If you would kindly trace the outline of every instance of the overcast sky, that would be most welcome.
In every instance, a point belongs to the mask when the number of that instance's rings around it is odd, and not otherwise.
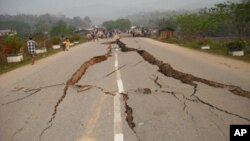
[[[0,14],[9,14],[13,15],[22,13],[27,14],[42,14],[46,13],[55,14],[62,14],[71,17],[78,16],[82,17],[86,16],[102,18],[117,18],[131,14],[141,12],[169,10],[190,9],[195,9],[203,7],[210,6],[216,3],[227,1],[228,0],[0,0]],[[230,0],[233,1],[240,1],[238,0]]]

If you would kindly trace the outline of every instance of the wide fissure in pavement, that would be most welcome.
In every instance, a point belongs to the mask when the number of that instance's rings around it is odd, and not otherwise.
[[[157,59],[152,55],[146,51],[144,50],[139,50],[134,48],[130,48],[126,47],[126,45],[118,39],[115,43],[120,47],[122,52],[127,52],[134,51],[138,53],[144,60],[153,65],[159,66],[158,67],[160,72],[166,76],[171,77],[180,81],[185,84],[192,86],[193,86],[193,92],[191,96],[189,96],[195,99],[189,99],[184,96],[186,100],[188,100],[192,102],[198,102],[202,104],[206,105],[212,108],[230,115],[232,115],[245,120],[250,121],[250,119],[234,113],[227,111],[202,100],[197,96],[194,94],[196,94],[198,85],[193,82],[199,82],[212,87],[219,88],[226,88],[232,93],[236,95],[241,96],[248,98],[250,98],[250,92],[245,90],[244,90],[238,86],[230,85],[228,85],[213,81],[197,77],[191,74],[184,73],[174,69],[170,64],[164,62]],[[162,86],[158,83],[158,79],[156,78],[154,82],[155,82],[157,86],[161,87]],[[178,99],[175,94],[174,92],[167,92],[167,93],[172,95],[176,98]],[[184,104],[184,111],[186,107],[184,102]]]
[[[101,62],[105,61],[106,60],[111,56],[112,50],[111,45],[109,45],[108,50],[104,55],[96,56],[87,61],[82,64],[78,70],[72,75],[70,79],[68,79],[64,88],[63,93],[63,94],[59,99],[56,104],[54,108],[54,111],[49,121],[47,122],[48,126],[44,129],[43,130],[40,135],[40,139],[41,141],[42,137],[47,130],[52,127],[53,123],[53,121],[56,117],[57,111],[59,106],[65,98],[67,94],[67,91],[70,86],[72,86],[78,82],[82,77],[85,73],[86,71],[89,67]],[[106,92],[105,94],[111,94],[107,92]]]
[[[133,109],[129,106],[127,102],[129,98],[128,94],[122,93],[120,94],[123,96],[123,100],[125,104],[125,112],[127,116],[126,117],[127,124],[128,124],[130,128],[134,133],[138,139],[138,141],[140,141],[140,138],[136,132],[134,128],[135,128],[135,124],[133,120],[134,119],[133,114]]]
[[[213,81],[197,77],[191,74],[185,73],[179,71],[174,69],[170,64],[164,62],[157,59],[152,55],[146,51],[144,50],[140,50],[133,48],[128,48],[124,43],[119,40],[116,41],[116,42],[121,49],[121,51],[126,52],[133,51],[137,52],[140,56],[150,64],[158,66],[160,72],[166,76],[171,77],[175,79],[179,80],[183,83],[193,86],[194,86],[194,93],[191,95],[195,95],[197,86],[198,85],[194,83],[195,81],[198,82],[214,87],[219,88],[228,88],[229,91],[236,95],[242,96],[248,98],[250,98],[250,92],[245,90],[244,90],[238,86],[230,85],[228,85]]]

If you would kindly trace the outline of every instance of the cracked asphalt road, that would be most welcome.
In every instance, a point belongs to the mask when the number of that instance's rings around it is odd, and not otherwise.
[[[167,140],[180,141],[225,141],[229,140],[229,124],[250,124],[250,113],[249,109],[250,103],[249,95],[250,87],[250,65],[245,63],[183,48],[178,47],[174,45],[161,43],[150,39],[142,38],[122,38],[121,41],[133,51],[125,52],[118,50],[118,44],[102,44],[105,40],[78,45],[67,52],[63,52],[37,62],[34,66],[26,66],[0,76],[0,141],[25,141],[29,140],[36,141],[113,141],[163,141]],[[142,52],[138,53],[134,50],[142,50],[157,59],[168,65],[172,68],[171,75],[160,67],[149,62]],[[121,117],[120,126],[116,122],[117,108],[115,104],[117,99],[121,102],[118,109]],[[119,92],[118,78],[122,81],[124,92]],[[213,87],[214,82],[226,87]],[[243,95],[234,94],[240,90],[235,88],[241,88]],[[116,138],[116,129],[119,129],[119,138]],[[188,78],[196,78],[189,82],[182,75]],[[213,83],[208,86],[207,82]]]

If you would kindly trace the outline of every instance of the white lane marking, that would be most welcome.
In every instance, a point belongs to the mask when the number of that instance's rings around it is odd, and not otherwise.
[[[116,52],[115,53],[115,70],[118,70],[116,71],[117,77],[117,81],[118,91],[119,93],[116,93],[115,97],[114,98],[114,141],[124,141],[124,137],[122,129],[122,125],[121,112],[121,105],[120,100],[121,98],[120,93],[123,92],[124,91],[123,84],[121,79],[121,75],[119,70],[118,69],[118,56]]]
[[[122,134],[116,134],[115,137],[115,141],[123,141],[124,135]]]
[[[123,84],[122,80],[117,80],[118,90],[119,93],[123,93],[124,91]]]
[[[118,68],[118,62],[119,61],[115,60],[115,70],[119,69]]]

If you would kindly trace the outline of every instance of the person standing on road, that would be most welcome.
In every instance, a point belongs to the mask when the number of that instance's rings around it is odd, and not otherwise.
[[[33,66],[35,62],[36,48],[37,43],[33,40],[32,41],[32,37],[29,37],[29,40],[27,41],[28,53],[31,57],[32,59],[32,64]]]
[[[66,47],[66,51],[68,51],[69,50],[70,42],[68,38],[66,38],[64,42],[63,41],[63,45]]]
[[[60,45],[63,51],[65,51],[65,45],[64,44],[65,38],[63,34],[60,39]]]

